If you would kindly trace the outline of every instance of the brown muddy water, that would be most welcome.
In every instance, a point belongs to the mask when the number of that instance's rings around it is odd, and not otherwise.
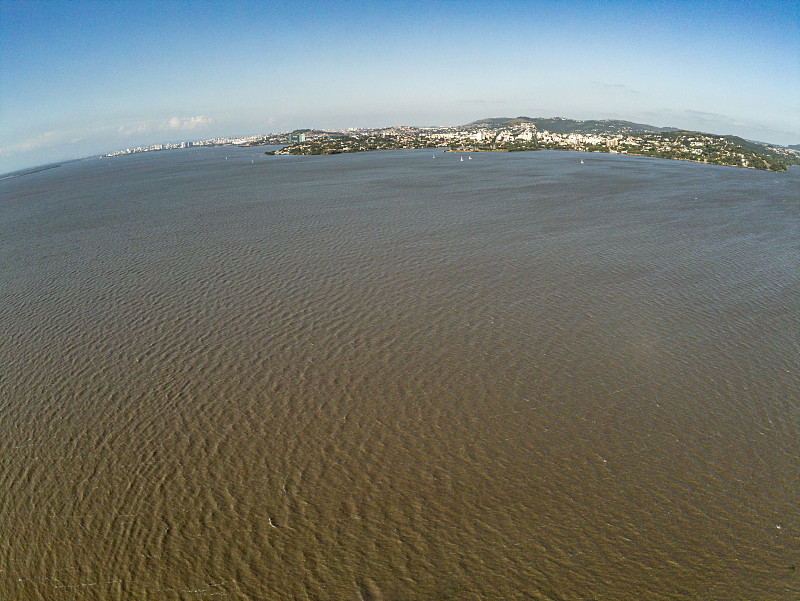
[[[220,147],[86,160],[0,182],[0,599],[61,601],[152,600],[534,600],[799,599],[800,591],[800,171],[778,174],[642,158],[550,152],[460,156],[416,151],[313,157],[265,157],[261,150]]]

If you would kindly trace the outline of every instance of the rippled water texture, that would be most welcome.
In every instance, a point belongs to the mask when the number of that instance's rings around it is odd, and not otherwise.
[[[800,171],[778,174],[642,158],[551,152],[459,155],[414,151],[316,157],[266,157],[260,149],[217,148],[156,153],[73,163],[0,183],[0,599],[51,601],[206,599],[409,601],[503,599],[563,600],[798,599],[800,589]]]

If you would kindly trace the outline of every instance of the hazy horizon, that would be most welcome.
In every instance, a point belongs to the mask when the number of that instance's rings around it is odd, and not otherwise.
[[[595,4],[438,2],[371,5],[350,2],[271,4],[244,2],[234,4],[152,3],[121,4],[75,3],[26,4],[4,0],[0,2],[0,81],[0,173],[151,144],[259,134],[303,128],[335,129],[403,125],[455,126],[494,116],[562,117],[581,120],[614,119],[728,135],[780,145],[800,144],[800,63],[791,57],[800,55],[800,8],[792,2],[754,3],[715,2],[701,7],[690,3],[614,3]]]

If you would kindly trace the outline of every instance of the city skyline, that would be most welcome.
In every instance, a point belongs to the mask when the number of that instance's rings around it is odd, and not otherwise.
[[[800,8],[793,2],[715,2],[701,7],[688,3],[485,3],[469,2],[389,3],[378,6],[353,2],[237,3],[27,3],[2,0],[0,6],[0,173],[141,145],[256,134],[310,127],[329,129],[402,125],[458,125],[490,116],[558,116],[576,119],[616,119],[723,134],[783,145],[800,143]]]

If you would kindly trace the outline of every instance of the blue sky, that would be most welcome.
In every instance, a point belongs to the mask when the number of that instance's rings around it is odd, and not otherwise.
[[[469,2],[245,2],[0,2],[0,172],[146,144],[282,131],[300,127],[328,128],[401,125],[455,125],[490,116],[558,116],[580,119],[612,118],[726,134],[782,144],[800,144],[800,2]]]

